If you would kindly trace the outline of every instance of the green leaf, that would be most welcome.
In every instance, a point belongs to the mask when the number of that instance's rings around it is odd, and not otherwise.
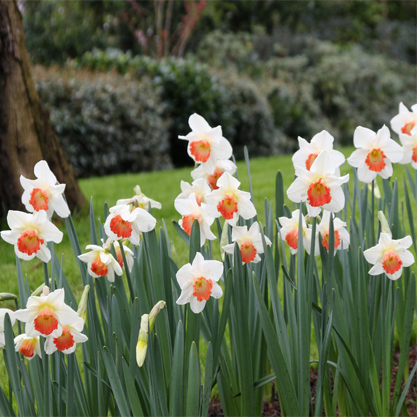
[[[191,346],[189,357],[188,374],[187,392],[186,407],[186,411],[185,415],[191,417],[200,416],[200,387],[201,381],[200,372],[200,368],[198,352],[196,344],[193,342]]]

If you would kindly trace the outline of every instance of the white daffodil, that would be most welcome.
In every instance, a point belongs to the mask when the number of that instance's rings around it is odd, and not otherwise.
[[[184,231],[189,235],[191,235],[192,227],[194,220],[197,220],[200,226],[200,245],[203,246],[206,239],[211,240],[216,239],[216,236],[211,232],[210,228],[214,221],[216,214],[215,208],[204,203],[198,204],[194,194],[192,194],[186,199],[176,199],[174,203],[176,210],[182,215],[182,219],[179,220],[179,224]]]
[[[74,324],[70,325],[62,325],[62,333],[59,337],[47,336],[44,347],[46,354],[50,355],[57,351],[61,351],[65,354],[70,354],[74,352],[76,348],[76,344],[86,342],[88,339],[88,337],[82,333],[84,325],[84,320],[80,318],[80,320],[77,320]]]
[[[27,211],[32,212],[37,212],[42,210],[47,212],[49,218],[51,218],[54,211],[61,217],[64,218],[68,217],[70,213],[68,206],[64,199],[63,195],[65,188],[65,184],[58,184],[57,179],[50,169],[46,161],[42,160],[37,163],[34,168],[34,172],[37,179],[33,180],[20,176],[20,182],[24,190],[22,197],[22,202],[25,206]]]
[[[298,251],[298,238],[299,226],[300,212],[298,209],[292,212],[292,218],[283,217],[279,217],[279,221],[282,227],[279,232],[281,239],[286,241],[290,248],[291,254],[296,254]],[[306,221],[304,215],[302,215],[301,220],[302,220],[303,246],[307,253],[310,254],[311,250],[312,230],[307,227]],[[315,256],[319,255],[318,237],[316,233],[315,252]]]
[[[340,185],[349,181],[349,174],[341,177],[335,175],[335,168],[331,155],[328,151],[322,151],[313,163],[310,170],[300,167],[296,167],[296,173],[297,177],[286,192],[290,200],[297,203],[306,202],[308,213],[310,216],[315,217],[320,214],[322,208],[332,212],[338,212],[344,207],[345,201],[345,195]]]
[[[228,140],[223,137],[221,126],[211,128],[204,118],[195,113],[189,117],[189,125],[192,131],[185,136],[179,136],[179,139],[188,140],[188,153],[195,162],[200,163],[207,174],[213,174],[218,159],[229,159],[232,154],[232,148]]]
[[[386,179],[392,176],[393,172],[392,163],[400,162],[403,158],[404,152],[400,145],[390,138],[390,131],[385,125],[376,133],[369,129],[360,126],[355,129],[354,136],[354,144],[357,149],[352,154],[348,159],[348,163],[352,166],[358,168],[358,176],[359,180],[365,183],[372,182],[379,174],[382,178]]]
[[[298,140],[300,149],[294,154],[292,159],[294,166],[300,166],[309,170],[313,163],[320,153],[324,150],[328,151],[330,154],[336,169],[335,174],[340,176],[340,171],[339,167],[345,162],[345,156],[340,152],[333,149],[334,137],[325,130],[323,130],[312,138],[310,143],[298,136]]]
[[[31,360],[37,355],[42,359],[42,354],[41,352],[39,336],[33,337],[29,336],[26,334],[22,334],[17,336],[14,340],[15,346],[15,352],[19,352],[23,355],[29,360]]]
[[[30,260],[36,257],[44,262],[48,262],[51,258],[51,254],[47,246],[47,242],[61,243],[63,234],[54,224],[49,221],[45,211],[41,211],[34,213],[27,213],[10,210],[7,216],[7,222],[11,230],[1,232],[1,237],[7,242],[14,245],[16,256],[24,260]]]
[[[106,243],[101,246],[91,244],[86,246],[86,248],[89,252],[79,255],[78,258],[82,261],[88,263],[88,272],[92,277],[97,278],[106,276],[110,283],[115,281],[115,273],[119,276],[123,275],[122,267],[110,252],[112,240],[109,238]]]
[[[190,195],[194,193],[197,202],[199,206],[202,202],[206,204],[205,196],[211,192],[211,188],[205,179],[201,178],[196,180],[191,184],[185,181],[181,181],[181,187],[182,193],[178,195],[176,199],[187,199]]]
[[[410,135],[412,130],[417,124],[417,104],[415,104],[411,107],[412,111],[409,111],[405,105],[401,102],[399,105],[399,113],[391,119],[391,124],[392,130],[398,134],[403,134]]]
[[[403,159],[399,162],[402,164],[407,164],[411,163],[411,166],[415,169],[417,169],[417,125],[411,130],[410,134],[406,134],[400,133],[399,137],[403,147],[404,154]]]
[[[240,249],[242,263],[251,263],[249,262],[257,263],[261,261],[259,254],[263,254],[264,250],[260,231],[259,224],[255,221],[248,231],[247,226],[239,227],[241,226],[234,226],[232,230],[232,241],[234,243],[223,246],[223,249],[226,253],[233,254],[234,252],[235,243],[237,243]],[[266,235],[265,237],[265,241],[267,245],[271,245],[272,243]]]
[[[365,260],[374,265],[369,272],[370,275],[379,275],[385,273],[389,279],[394,280],[398,279],[402,274],[403,267],[408,267],[414,263],[414,256],[408,249],[412,244],[412,240],[410,236],[406,236],[405,238],[394,240],[389,233],[381,233],[378,244],[371,248],[364,251]]]
[[[104,227],[106,233],[108,237],[114,240],[127,239],[134,245],[139,245],[141,232],[148,232],[154,229],[156,224],[156,219],[147,211],[139,207],[134,208],[129,205],[116,205],[109,209],[110,213],[105,222]]]
[[[0,348],[4,347],[5,345],[4,325],[4,323],[5,315],[8,314],[10,318],[12,326],[13,326],[15,322],[15,318],[14,313],[13,311],[5,308],[0,308]]]
[[[20,309],[15,312],[15,316],[18,320],[26,323],[26,333],[28,337],[35,337],[39,335],[58,337],[62,335],[62,327],[66,325],[74,325],[77,321],[82,320],[75,311],[65,304],[64,300],[65,294],[64,289],[58,289],[49,293],[49,289],[46,285],[41,296],[30,296],[27,302],[26,309]]]
[[[217,299],[223,295],[223,291],[217,282],[221,277],[223,273],[223,263],[213,260],[204,260],[202,253],[197,252],[192,264],[188,263],[179,269],[176,275],[177,280],[182,292],[176,303],[180,305],[190,303],[190,307],[193,312],[197,314],[201,312],[204,308],[206,303],[210,296]]]
[[[256,214],[256,210],[251,200],[250,193],[239,190],[240,182],[228,173],[224,173],[218,180],[217,183],[218,189],[214,190],[206,196],[207,203],[217,207],[218,212],[216,217],[222,216],[230,225],[235,226],[239,216],[247,220],[253,218]]]
[[[224,174],[222,173],[228,172],[231,176],[236,172],[237,166],[230,160],[218,160],[214,169],[212,173],[207,173],[202,165],[200,165],[194,169],[191,173],[192,178],[195,180],[199,178],[203,178],[209,183],[210,187],[214,190],[218,188],[217,184],[217,180]]]
[[[140,186],[136,185],[134,188],[135,195],[129,199],[119,199],[115,205],[122,205],[126,204],[128,205],[132,204],[133,208],[139,207],[149,212],[149,208],[161,209],[162,207],[161,203],[150,198],[145,195],[141,190]]]
[[[128,269],[131,273],[133,267],[134,261],[134,254],[132,250],[128,247],[125,245],[123,245],[123,248],[128,268]],[[119,265],[123,268],[124,266],[123,257],[120,245],[117,241],[113,241],[113,243]]]
[[[334,247],[335,251],[338,250],[347,249],[350,243],[350,237],[349,233],[346,228],[347,224],[338,218],[336,216],[333,221],[334,233]],[[317,227],[317,232],[321,234],[322,238],[322,245],[329,251],[329,230],[330,216],[330,212],[324,210],[321,221]]]

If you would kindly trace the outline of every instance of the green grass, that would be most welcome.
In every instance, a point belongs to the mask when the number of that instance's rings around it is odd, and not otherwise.
[[[174,199],[180,192],[180,180],[192,182],[190,174],[192,167],[173,170],[148,173],[125,174],[85,179],[80,180],[80,185],[87,199],[92,198],[96,217],[104,222],[103,206],[106,202],[110,207],[115,204],[118,199],[132,197],[134,185],[139,184],[143,192],[150,197],[162,203],[162,210],[153,210],[152,214],[158,219],[157,228],[162,227],[162,218],[165,221],[171,242],[174,261],[180,266],[188,262],[188,249],[183,241],[173,228],[172,221],[180,218],[174,207]],[[264,202],[266,198],[272,202],[274,210],[275,194],[275,180],[277,171],[282,171],[285,189],[289,187],[294,177],[294,169],[289,155],[264,158],[253,158],[250,163],[254,202],[258,212],[258,219],[264,223]],[[58,223],[59,228],[64,232],[64,238],[61,244],[54,246],[58,259],[63,253],[63,269],[76,297],[80,297],[82,290],[82,284],[80,274],[69,241],[64,224]],[[18,293],[14,251],[12,246],[0,239],[0,292]],[[35,259],[28,262],[22,262],[23,272],[27,277],[32,291],[45,281],[42,263]],[[90,243],[89,224],[89,216],[86,208],[83,212],[74,215],[73,219],[82,250]],[[238,178],[242,182],[241,189],[249,191],[249,186],[245,163],[238,162]],[[403,185],[403,177],[404,167],[396,163],[393,178],[398,177],[400,201],[404,200]],[[346,162],[342,168],[342,174],[351,173],[351,168]],[[311,357],[317,358],[317,349],[313,339]],[[0,375],[5,375],[2,354],[0,360]],[[0,307],[14,308],[14,304],[5,301]],[[342,150],[347,157],[352,152],[353,148],[346,148]],[[8,229],[7,225],[3,221],[2,230]],[[0,377],[0,384],[4,386],[4,378]],[[291,209],[294,205],[287,200],[287,203]],[[381,192],[383,184],[378,180]],[[218,241],[214,241],[214,247],[218,247]],[[415,324],[413,333],[415,336],[417,324]],[[414,264],[413,269],[417,274],[417,268]],[[407,229],[409,221],[404,221]],[[353,179],[349,185],[352,187]],[[213,231],[217,232],[214,226]]]

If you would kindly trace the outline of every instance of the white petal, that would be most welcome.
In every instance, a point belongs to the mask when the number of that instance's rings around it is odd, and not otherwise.
[[[38,251],[36,253],[36,257],[42,261],[46,263],[47,263],[50,261],[51,257],[51,253],[46,244],[45,242],[44,244],[40,245],[40,247]]]
[[[369,151],[365,149],[356,149],[347,160],[350,165],[358,168],[364,165],[365,163],[366,158]]]
[[[413,254],[409,251],[407,250],[400,254],[400,257],[403,263],[403,267],[407,267],[412,265],[415,261]]]
[[[369,169],[365,163],[364,165],[358,168],[358,179],[363,182],[365,183],[369,183],[373,181],[376,177],[377,175],[378,174],[374,171],[369,170]]]
[[[201,269],[202,276],[207,279],[211,279],[217,282],[221,277],[223,273],[223,263],[215,260],[209,260],[203,262]]]
[[[193,286],[194,285],[190,284],[183,288],[179,298],[177,299],[176,304],[181,305],[183,305],[189,303],[193,297]]]
[[[290,200],[297,203],[304,201],[306,201],[307,197],[307,192],[309,184],[303,179],[301,177],[297,177],[287,190],[287,195]]]
[[[379,275],[384,273],[385,272],[384,270],[381,262],[377,262],[369,271],[369,275]]]
[[[64,218],[68,217],[70,215],[70,211],[67,204],[64,199],[62,195],[61,194],[59,195],[52,195],[51,200],[51,204],[53,208],[59,217]]]
[[[393,173],[393,169],[392,165],[390,161],[386,159],[386,164],[385,168],[380,171],[379,174],[383,179],[387,179],[391,177]]]
[[[256,210],[252,202],[250,200],[248,201],[239,201],[238,206],[238,212],[240,216],[247,220],[253,218],[256,214]]]
[[[367,128],[360,126],[355,129],[354,136],[354,145],[357,149],[358,148],[370,149],[372,142],[375,138],[376,134],[371,130]]]
[[[216,283],[213,283],[213,285],[211,295],[214,298],[219,299],[223,294],[222,288]]]
[[[63,233],[51,222],[50,221],[46,221],[41,227],[40,234],[41,232],[41,237],[45,239],[47,242],[52,241],[56,243],[60,243],[61,242],[63,237]]]
[[[185,287],[188,284],[193,282],[194,280],[194,274],[192,270],[192,267],[190,263],[188,263],[180,268],[177,272],[176,277],[179,285],[181,289]]]
[[[193,297],[192,298],[191,302],[190,300],[190,305],[191,309],[195,314],[199,314],[204,308],[206,304],[206,300],[198,301],[197,298]]]
[[[382,251],[381,245],[377,244],[377,245],[364,251],[364,256],[368,263],[375,264],[381,261],[383,256]]]
[[[33,219],[33,214],[30,214],[19,211],[9,210],[7,217],[7,222],[8,224],[11,229],[16,229],[22,231],[30,224]]]
[[[42,160],[36,164],[34,168],[34,172],[37,178],[38,178],[43,182],[52,185],[56,184],[57,180],[55,176],[50,169],[46,161]]]
[[[210,125],[207,122],[203,117],[195,113],[189,117],[189,125],[192,130],[199,133],[204,133],[210,131],[211,129]]]

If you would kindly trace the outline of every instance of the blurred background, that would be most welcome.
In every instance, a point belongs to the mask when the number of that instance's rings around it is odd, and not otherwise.
[[[224,136],[231,141],[237,159],[243,156],[243,146],[247,144],[251,157],[293,152],[297,145],[297,135],[309,139],[323,129],[328,130],[340,145],[351,145],[354,128],[359,125],[377,130],[397,113],[400,100],[409,107],[417,102],[416,1],[367,1],[223,1],[219,0],[33,1],[19,0],[19,8],[22,13],[27,47],[33,67],[33,76],[42,102],[50,111],[52,123],[63,149],[80,177],[171,168],[192,163],[185,150],[187,143],[176,138],[189,132],[188,118],[194,111],[206,118],[212,126],[222,125]]]

